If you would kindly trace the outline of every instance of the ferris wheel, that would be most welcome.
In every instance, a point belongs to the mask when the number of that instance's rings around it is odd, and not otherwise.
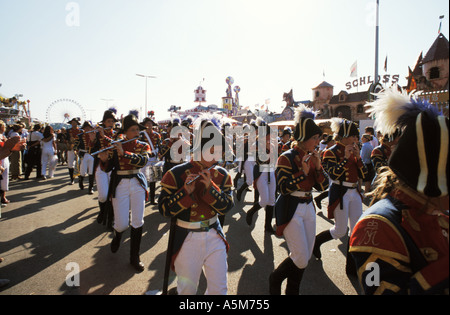
[[[62,124],[67,123],[74,118],[79,117],[81,121],[86,120],[86,115],[85,111],[81,105],[77,102],[73,100],[69,99],[60,99],[51,103],[47,109],[46,114],[46,119],[47,123],[52,124]]]

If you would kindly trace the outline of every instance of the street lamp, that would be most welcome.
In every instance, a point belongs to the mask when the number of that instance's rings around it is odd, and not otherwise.
[[[143,77],[145,78],[145,112],[144,117],[146,117],[147,113],[147,79],[150,78],[156,78],[156,76],[145,75],[141,74],[136,74],[136,76]]]

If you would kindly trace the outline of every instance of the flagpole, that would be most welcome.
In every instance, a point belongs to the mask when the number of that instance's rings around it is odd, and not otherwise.
[[[379,0],[377,0],[376,9],[376,30],[375,49],[375,71],[374,84],[376,85],[378,82],[378,60],[379,40]]]

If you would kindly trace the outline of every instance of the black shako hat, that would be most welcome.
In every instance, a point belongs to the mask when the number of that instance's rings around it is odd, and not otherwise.
[[[106,110],[104,113],[103,117],[101,122],[103,122],[108,119],[112,118],[115,121],[113,122],[118,122],[118,119],[117,119],[115,114],[114,111],[110,110]]]
[[[135,125],[137,125],[141,131],[147,128],[138,122],[137,117],[133,114],[129,114],[123,118],[122,127],[122,132],[124,133],[131,127]]]
[[[355,136],[359,138],[359,129],[357,123],[351,121],[344,118],[339,118],[335,117],[331,119],[331,128],[334,134],[336,134],[344,138]]]
[[[375,118],[375,127],[384,135],[394,135],[397,130],[401,130],[401,135],[396,146],[389,159],[388,165],[397,176],[412,189],[429,197],[440,197],[448,195],[449,169],[448,147],[449,143],[449,119],[440,113],[437,108],[425,101],[420,100],[416,95],[400,91],[394,86],[378,94],[377,100],[366,105],[371,116]]]
[[[143,125],[147,124],[146,123],[150,121],[150,123],[151,121],[153,126],[158,126],[158,125],[153,119],[149,117],[145,117],[141,123]]]
[[[69,122],[68,120],[68,124],[72,124],[70,123],[75,122],[78,124],[76,125],[81,125],[80,119],[81,120],[79,117],[74,118],[76,117],[72,118]]]
[[[303,142],[306,141],[316,134],[322,135],[323,131],[321,129],[314,121],[315,117],[316,117],[316,113],[309,108],[304,105],[305,104],[301,104],[295,109],[294,120],[295,124],[294,139],[299,142]]]
[[[86,128],[87,127],[94,128],[94,126],[91,121],[87,120],[83,123],[83,124],[81,128],[82,129]]]

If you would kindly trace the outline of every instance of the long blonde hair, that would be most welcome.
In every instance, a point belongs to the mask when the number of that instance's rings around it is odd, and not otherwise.
[[[366,195],[373,198],[369,206],[371,206],[378,201],[385,198],[395,190],[401,191],[412,199],[422,205],[422,207],[417,209],[418,211],[427,212],[430,210],[437,210],[445,213],[448,209],[448,195],[441,197],[430,197],[423,194],[410,187],[400,179],[398,177],[388,166],[380,168],[377,178],[374,183],[374,190]]]
[[[371,200],[370,207],[376,202],[387,197],[394,189],[398,188],[403,185],[400,180],[397,176],[388,166],[384,166],[379,169],[377,177],[374,183],[374,189],[366,195],[372,197],[372,202]]]

